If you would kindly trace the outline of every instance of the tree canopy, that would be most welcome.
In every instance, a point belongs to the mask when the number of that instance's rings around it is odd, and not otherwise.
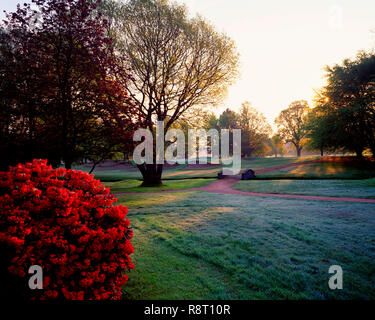
[[[271,146],[272,152],[276,158],[279,155],[283,156],[283,155],[285,152],[285,148],[283,140],[280,134],[274,134],[271,138]]]
[[[222,112],[218,119],[214,114],[209,115],[206,120],[205,128],[210,129],[216,129],[220,131],[222,129],[228,129],[231,131],[234,129],[241,129],[241,151],[243,156],[259,156],[267,154],[269,150],[270,136],[272,132],[272,128],[268,123],[264,115],[255,108],[251,106],[250,102],[246,101],[242,104],[240,111],[236,112],[228,108]]]
[[[281,111],[279,116],[274,120],[278,127],[278,132],[285,142],[291,143],[295,146],[297,157],[301,156],[301,152],[303,148],[305,142],[305,138],[307,134],[306,123],[307,115],[310,109],[307,101],[303,100],[298,100],[300,101],[295,101],[290,104],[289,107]]]
[[[2,26],[3,30],[0,42],[1,49],[0,62],[1,144],[0,149],[8,153],[7,162],[1,165],[6,168],[9,162],[20,162],[37,157],[48,158],[52,164],[57,165],[63,160],[67,168],[71,167],[73,161],[89,157],[97,160],[110,154],[119,144],[123,148],[131,141],[132,133],[140,119],[139,113],[127,91],[127,85],[130,78],[128,69],[123,66],[124,56],[115,56],[111,40],[108,36],[108,23],[97,9],[98,1],[72,0],[33,0],[33,6],[27,4],[18,7],[16,12],[8,14]]]
[[[269,139],[273,130],[267,121],[264,115],[255,108],[251,106],[250,102],[245,101],[242,105],[238,115],[239,123],[239,127],[242,131],[242,145],[241,149],[243,154],[248,156],[255,155],[260,155],[264,154],[267,149]]]
[[[221,101],[225,95],[228,87],[236,77],[239,57],[234,42],[226,35],[217,31],[200,16],[189,18],[186,7],[166,0],[132,0],[124,2],[107,1],[103,7],[103,11],[111,22],[111,30],[116,42],[116,50],[129,56],[127,62],[131,68],[133,75],[129,89],[133,95],[142,114],[148,121],[151,130],[155,120],[165,122],[165,130],[169,129],[176,120],[197,106],[203,107],[215,105]],[[148,181],[148,185],[160,183],[162,165],[144,165],[138,165],[144,179]]]
[[[318,93],[316,97],[316,105],[310,117],[309,126],[311,143],[320,148],[326,148],[334,150],[340,149],[357,153],[357,157],[361,157],[365,148],[370,148],[373,154],[375,154],[375,106],[374,102],[375,94],[375,55],[371,53],[360,52],[354,59],[346,59],[341,64],[337,64],[331,67],[326,66],[326,73],[327,85],[322,88]]]

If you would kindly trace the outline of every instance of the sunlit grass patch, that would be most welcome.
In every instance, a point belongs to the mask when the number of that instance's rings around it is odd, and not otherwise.
[[[144,207],[144,212],[141,210],[138,214],[147,214],[148,207],[151,210],[153,206],[162,202],[165,207],[169,206],[174,207],[175,202],[183,201],[189,198],[191,193],[196,193],[193,191],[188,192],[164,193],[143,194],[119,195],[115,197],[119,199],[119,203],[125,203],[127,206],[138,209],[143,209]]]
[[[221,168],[215,168],[213,169],[195,169],[185,170],[170,172],[167,171],[163,173],[163,178],[166,179],[179,179],[196,178],[200,177],[205,178],[211,178],[217,177],[218,172],[222,170]]]
[[[309,161],[319,159],[319,157],[313,156],[309,156],[305,157],[278,157],[256,158],[243,158],[241,162],[242,163],[242,167],[243,169],[250,168],[255,170],[258,169],[262,169],[279,166],[284,165],[288,165],[294,163]]]
[[[257,175],[258,178],[307,178],[305,179],[312,178],[317,179],[321,178],[340,179],[355,179],[375,177],[375,166],[368,164],[362,164],[347,162],[324,162],[320,163],[316,163],[284,168],[263,173]]]
[[[125,180],[114,182],[104,182],[103,184],[109,187],[112,193],[128,193],[143,192],[160,191],[177,190],[194,188],[204,186],[215,180],[213,179],[185,179],[181,180],[164,180],[161,186],[153,187],[142,187],[140,186],[142,182],[138,180]]]

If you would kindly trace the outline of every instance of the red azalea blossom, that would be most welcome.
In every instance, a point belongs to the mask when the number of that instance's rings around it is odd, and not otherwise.
[[[21,164],[10,168],[9,172],[0,172],[0,244],[6,246],[11,254],[8,260],[8,271],[14,275],[24,278],[29,276],[28,271],[30,266],[36,264],[43,268],[43,290],[32,290],[32,299],[121,299],[121,289],[128,277],[123,272],[135,268],[129,256],[133,251],[133,247],[129,240],[132,238],[132,231],[126,218],[127,208],[123,206],[112,206],[115,199],[110,190],[89,174],[79,171],[61,169],[54,169],[47,164],[47,160],[33,160],[32,163]]]

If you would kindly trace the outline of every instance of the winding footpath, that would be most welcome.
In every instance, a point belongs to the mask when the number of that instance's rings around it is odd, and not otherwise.
[[[240,175],[236,175],[227,178],[216,180],[206,186],[187,189],[173,190],[157,191],[153,191],[138,193],[116,193],[116,195],[129,195],[140,194],[147,193],[145,194],[160,193],[170,193],[196,191],[203,191],[222,194],[234,194],[250,196],[257,197],[266,197],[308,200],[343,202],[375,203],[375,199],[343,197],[310,196],[310,195],[283,194],[273,193],[264,193],[247,191],[243,191],[232,189],[233,185],[237,183],[240,179]],[[291,167],[313,163],[321,162],[321,160],[314,160],[310,161],[296,163],[285,165],[278,166],[257,170],[254,172],[257,174],[289,167]]]

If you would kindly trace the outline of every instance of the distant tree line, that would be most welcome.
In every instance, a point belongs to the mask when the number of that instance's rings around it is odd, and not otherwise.
[[[355,153],[358,158],[362,158],[364,151],[368,151],[375,155],[375,54],[362,51],[353,59],[347,59],[342,62],[331,67],[326,66],[326,74],[327,84],[317,92],[314,102],[314,108],[309,108],[308,103],[302,100],[291,103],[289,107],[281,112],[275,121],[278,127],[278,133],[284,142],[293,144],[296,150],[296,155],[300,156],[303,148],[311,150],[318,150],[322,156],[326,152],[332,152]]]
[[[229,129],[230,131],[234,129],[241,129],[241,148],[242,156],[247,157],[263,156],[273,154],[278,155],[283,154],[284,151],[281,139],[277,140],[277,136],[272,137],[272,129],[264,115],[255,108],[251,106],[250,102],[245,101],[238,112],[233,111],[228,108],[217,117],[212,113],[207,114],[203,127],[207,129],[216,129],[219,131],[223,129]]]

